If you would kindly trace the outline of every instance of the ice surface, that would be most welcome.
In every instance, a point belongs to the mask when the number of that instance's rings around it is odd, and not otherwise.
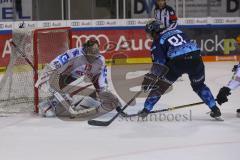
[[[229,98],[229,102],[221,106],[222,111],[225,122],[219,122],[212,120],[207,113],[209,110],[206,105],[192,106],[194,107],[177,110],[165,114],[170,120],[163,120],[163,115],[158,115],[157,119],[145,121],[134,119],[125,119],[119,118],[107,127],[98,127],[90,126],[85,122],[74,120],[66,121],[56,118],[41,118],[33,114],[15,115],[8,117],[0,117],[0,159],[3,160],[92,160],[174,160],[178,159],[191,160],[239,160],[240,136],[240,119],[236,117],[235,109],[240,108],[240,102],[239,97],[240,93],[240,89],[233,91]],[[191,89],[187,76],[182,76],[183,81],[176,82],[173,91],[164,96],[155,108],[165,108],[173,106],[197,102],[201,101]],[[215,96],[221,87],[228,82],[232,75],[231,70],[235,62],[220,62],[218,63],[206,63],[206,83],[213,92]],[[145,99],[137,99],[137,106],[128,109],[128,113],[134,113],[141,109]],[[184,115],[179,121],[175,120],[171,121],[171,116]],[[109,119],[115,113],[110,113],[101,119]]]

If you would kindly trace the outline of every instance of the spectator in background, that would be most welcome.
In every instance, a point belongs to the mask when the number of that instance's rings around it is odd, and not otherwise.
[[[172,7],[167,5],[166,2],[166,0],[156,0],[155,6],[156,5],[154,12],[155,19],[161,23],[164,27],[164,28],[173,29],[177,27],[177,17],[175,13],[175,12]]]

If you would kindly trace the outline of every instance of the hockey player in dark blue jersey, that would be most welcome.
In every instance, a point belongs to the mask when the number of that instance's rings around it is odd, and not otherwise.
[[[142,89],[146,92],[150,92],[145,102],[143,110],[139,112],[139,115],[143,117],[147,116],[149,112],[153,109],[153,107],[169,87],[183,74],[188,74],[191,84],[193,91],[197,93],[200,98],[207,104],[211,111],[210,116],[217,119],[220,118],[221,114],[220,110],[217,106],[214,98],[209,88],[204,84],[205,78],[205,71],[203,62],[200,54],[200,50],[195,42],[188,39],[186,35],[182,31],[178,29],[166,30],[157,20],[149,22],[145,27],[145,30],[148,35],[150,35],[153,40],[151,51],[152,58],[153,64],[149,73],[146,74],[142,83]]]

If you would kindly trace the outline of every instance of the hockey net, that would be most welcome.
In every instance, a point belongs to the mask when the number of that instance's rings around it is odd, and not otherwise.
[[[62,53],[71,48],[71,36],[72,36],[70,27],[63,27],[61,28],[55,28],[33,29],[28,29],[22,28],[13,30],[12,35],[12,40],[16,46],[12,46],[12,50],[9,63],[3,76],[0,82],[0,113],[1,115],[5,114],[25,112],[29,112],[33,111],[38,112],[38,104],[40,99],[43,99],[50,95],[41,92],[41,91],[34,87],[34,85],[38,78],[39,73],[41,72],[45,64],[47,64],[52,60],[58,55]],[[33,66],[32,68],[24,57],[19,53],[19,51],[23,53]]]

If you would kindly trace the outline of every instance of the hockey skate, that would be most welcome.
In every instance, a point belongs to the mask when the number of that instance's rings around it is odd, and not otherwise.
[[[150,111],[145,108],[138,113],[139,117],[143,118],[147,117],[150,112]]]
[[[53,100],[52,101],[48,100],[49,101],[44,101],[40,103],[39,104],[39,115],[43,117],[56,117],[56,106],[57,102]]]
[[[221,116],[221,112],[219,108],[216,106],[214,106],[211,110],[210,115],[211,117],[219,121],[224,121],[224,120]]]
[[[240,118],[240,108],[236,110],[237,114],[238,115],[236,116]]]

